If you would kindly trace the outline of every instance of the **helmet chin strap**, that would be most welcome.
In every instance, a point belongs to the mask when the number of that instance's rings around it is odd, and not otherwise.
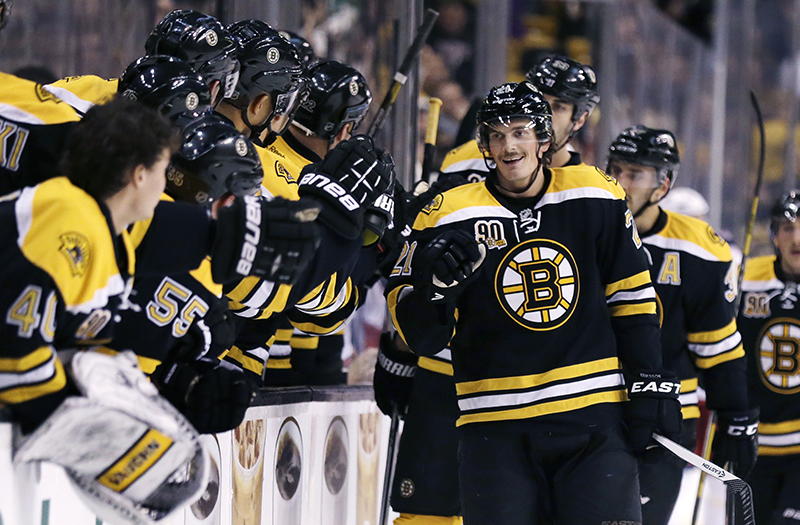
[[[634,219],[640,217],[642,213],[652,206],[657,205],[659,201],[651,202],[651,198],[654,193],[659,187],[653,189],[648,197],[647,202],[644,204],[635,212],[633,214]]]
[[[256,146],[265,147],[273,143],[282,133],[276,133],[271,129],[270,125],[275,115],[275,111],[271,112],[265,122],[261,125],[255,125],[250,122],[248,116],[247,117],[248,106],[246,106],[241,109],[241,116],[244,123],[250,130],[250,134],[249,138]],[[263,140],[260,137],[263,131],[269,128],[269,132],[267,138]]]
[[[554,155],[562,149],[566,147],[577,131],[575,129],[575,125],[578,121],[573,121],[567,137],[559,146],[556,142],[556,147],[553,152]]]

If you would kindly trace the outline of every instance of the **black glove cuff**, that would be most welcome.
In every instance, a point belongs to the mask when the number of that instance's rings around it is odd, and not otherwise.
[[[628,379],[628,392],[629,398],[642,397],[665,399],[678,399],[680,392],[680,382],[675,374],[669,371],[663,370],[642,370],[631,373]]]
[[[377,360],[379,366],[388,373],[397,376],[410,378],[415,375],[417,367],[417,356],[411,352],[395,349],[392,339],[394,334],[389,333],[385,333],[381,335]]]
[[[747,439],[756,434],[758,429],[760,409],[757,407],[742,411],[719,411],[717,415],[719,431],[732,438]]]

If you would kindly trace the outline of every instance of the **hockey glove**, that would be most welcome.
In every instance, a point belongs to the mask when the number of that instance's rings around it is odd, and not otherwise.
[[[314,222],[320,210],[318,205],[307,199],[292,201],[279,198],[268,201],[256,196],[246,196],[235,200],[232,206],[220,209],[218,213],[217,230],[211,254],[212,277],[216,283],[224,284],[252,275],[277,283],[290,284],[295,283],[311,259],[320,242],[318,228]]]
[[[368,206],[365,211],[364,222],[364,246],[372,246],[379,242],[383,239],[387,229],[393,228],[393,223],[395,206],[394,187],[390,187],[389,189],[377,197],[373,203]]]
[[[486,247],[482,244],[477,243],[472,235],[460,230],[450,230],[440,234],[424,247],[416,257],[414,264],[414,288],[424,294],[427,300],[437,302],[454,302],[467,285],[478,275],[478,271],[486,256]]]
[[[389,154],[375,148],[370,138],[359,135],[349,140],[341,142],[325,156],[321,162],[306,166],[301,173],[298,190],[300,195],[311,197],[322,203],[321,220],[342,236],[349,239],[355,239],[362,235],[365,208],[389,188],[394,176],[394,162]]]
[[[161,363],[151,375],[151,380],[155,383],[162,395],[187,417],[199,433],[219,433],[236,428],[242,421],[252,399],[254,392],[241,371],[234,370],[224,367],[213,360],[201,360],[188,362]]]
[[[717,430],[714,435],[712,447],[712,458],[715,463],[729,470],[739,477],[745,478],[749,475],[756,463],[758,448],[758,442],[757,438],[759,418],[759,408],[754,408],[746,411],[718,411]]]
[[[629,441],[635,453],[642,455],[650,448],[657,450],[657,445],[652,438],[652,433],[657,432],[675,441],[680,439],[682,423],[681,406],[679,400],[680,382],[672,372],[661,370],[648,370],[634,372],[628,380],[628,392],[629,400],[625,405],[625,416],[628,432]],[[653,460],[660,459],[658,454],[654,454]]]
[[[237,331],[236,324],[236,317],[229,311],[227,298],[223,298],[212,303],[209,310],[200,318],[195,318],[184,336],[179,338],[170,352],[170,359],[186,361],[196,360],[202,357],[219,358],[233,345]]]
[[[413,380],[417,367],[417,356],[409,351],[404,351],[396,348],[394,341],[394,333],[386,332],[381,334],[377,359],[373,381],[375,399],[381,412],[391,417],[395,408],[401,417],[406,414],[411,393]]]

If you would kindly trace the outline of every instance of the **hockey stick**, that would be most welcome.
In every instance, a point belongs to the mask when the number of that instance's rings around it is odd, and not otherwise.
[[[397,98],[400,91],[407,80],[413,66],[439,15],[437,11],[428,8],[425,14],[423,22],[419,28],[416,36],[408,49],[399,69],[394,76],[393,82],[385,96],[378,111],[368,129],[367,136],[373,138],[382,126]]]
[[[395,405],[392,413],[387,452],[385,472],[382,494],[380,515],[379,522],[380,525],[387,525],[388,519],[391,489],[394,476],[397,446],[397,438],[399,430],[399,413]]]
[[[755,112],[759,129],[760,143],[759,160],[757,174],[757,178],[749,217],[745,233],[745,239],[737,286],[737,294],[735,302],[735,311],[737,316],[742,294],[741,290],[744,277],[746,263],[750,253],[753,229],[756,218],[759,201],[759,195],[763,179],[765,156],[765,131],[763,119],[759,104],[754,92],[750,91],[751,102]]]
[[[727,495],[727,505],[726,520],[728,525],[755,525],[752,495],[751,487],[744,481],[728,471],[697,455],[671,440],[654,432],[653,438],[662,446],[680,458],[708,475],[716,478],[725,484]],[[738,500],[741,506],[741,516],[736,512],[735,505]]]
[[[737,282],[736,295],[734,302],[734,316],[738,315],[742,294],[742,288],[747,260],[750,253],[753,229],[757,214],[760,190],[763,182],[765,155],[765,131],[762,113],[755,92],[751,90],[750,95],[751,102],[756,116],[760,139],[759,158],[755,188],[749,216],[745,232],[745,238]],[[713,434],[716,424],[716,412],[710,411],[708,425],[703,444],[704,458],[710,458],[711,447],[713,439]],[[705,474],[701,472],[692,520],[692,525],[696,525],[704,484]]]
[[[428,184],[430,177],[435,153],[440,112],[442,104],[442,100],[432,96],[429,100],[428,118],[425,138],[424,155],[422,166],[421,180]]]

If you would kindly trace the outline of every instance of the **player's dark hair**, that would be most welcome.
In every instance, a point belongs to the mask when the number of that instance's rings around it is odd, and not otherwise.
[[[68,177],[73,184],[81,188],[96,199],[103,200],[116,194],[127,185],[134,169],[141,164],[149,168],[158,161],[165,147],[172,155],[179,148],[179,139],[171,123],[156,111],[117,95],[109,103],[92,107],[74,128],[69,137],[61,162],[62,173]]]

